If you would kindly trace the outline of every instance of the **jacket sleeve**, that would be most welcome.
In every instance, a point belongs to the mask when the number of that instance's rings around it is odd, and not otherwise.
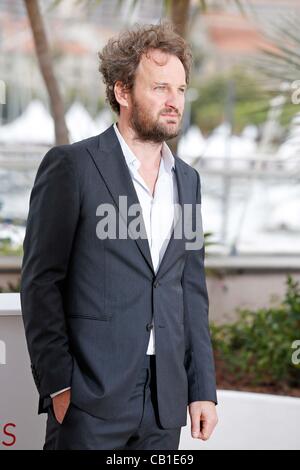
[[[203,242],[202,247],[188,251],[182,278],[182,282],[184,301],[185,327],[185,340],[186,344],[185,365],[188,381],[188,404],[195,401],[212,401],[217,403],[215,369],[208,319],[209,303],[206,282],[204,264],[205,250]],[[201,199],[201,193],[200,178],[197,171],[197,190],[196,201],[200,209]]]
[[[67,152],[68,146],[58,146],[53,148],[46,153],[38,169],[33,188],[31,192],[25,238],[23,244],[23,258],[21,276],[21,305],[27,343],[30,357],[33,376],[41,398],[49,397],[51,393],[69,387],[71,383],[73,360],[69,349],[63,301],[63,290],[70,256],[80,210],[79,191],[79,183],[75,173],[74,163]]]

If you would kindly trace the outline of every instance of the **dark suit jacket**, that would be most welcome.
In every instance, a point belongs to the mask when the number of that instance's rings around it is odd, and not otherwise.
[[[25,239],[21,283],[21,305],[33,376],[40,395],[39,412],[43,412],[51,401],[49,395],[71,385],[71,402],[92,415],[105,419],[117,417],[129,398],[147,349],[150,332],[148,326],[154,314],[155,332],[158,405],[161,423],[164,428],[174,428],[186,425],[187,405],[195,400],[209,400],[217,403],[214,364],[208,322],[208,300],[204,268],[204,249],[186,250],[185,239],[174,238],[174,231],[156,275],[153,268],[147,239],[98,239],[95,228],[100,219],[96,214],[97,207],[103,203],[113,204],[118,209],[119,195],[128,195],[128,206],[139,203],[124,156],[112,125],[104,133],[70,145],[56,146],[49,150],[40,164],[30,198],[30,206]],[[180,204],[201,202],[199,174],[191,167],[175,156],[175,167]],[[117,212],[117,229],[125,216],[120,207]]]

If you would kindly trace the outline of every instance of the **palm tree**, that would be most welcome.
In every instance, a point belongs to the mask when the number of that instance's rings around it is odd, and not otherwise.
[[[188,34],[189,19],[189,15],[192,5],[191,0],[165,0],[165,6],[166,10],[169,14],[170,19],[175,26],[177,31],[182,37],[186,38]],[[223,7],[227,4],[235,4],[243,14],[245,11],[243,5],[243,0],[221,0],[217,1],[207,0],[197,0],[198,8],[198,12],[206,12],[210,7],[214,6],[218,6]]]
[[[165,11],[167,15],[175,27],[177,31],[181,36],[185,38],[188,36],[189,24],[189,18],[192,7],[192,0],[164,0],[164,5]],[[231,4],[233,4],[237,6],[241,13],[245,13],[244,7],[244,3],[246,3],[246,0],[197,0],[196,4],[198,12],[206,12],[212,7],[216,6],[221,7]],[[134,9],[139,0],[132,0],[132,9]],[[118,0],[119,7],[125,0]],[[95,0],[93,1],[99,4],[102,0]],[[88,0],[78,0],[82,2],[86,2]],[[62,0],[56,0],[56,2],[60,2]]]
[[[49,96],[52,115],[54,120],[56,144],[64,144],[69,143],[67,126],[65,122],[63,101],[56,78],[54,73],[51,54],[46,34],[42,16],[40,10],[38,0],[24,0],[25,5],[32,33],[39,66]]]

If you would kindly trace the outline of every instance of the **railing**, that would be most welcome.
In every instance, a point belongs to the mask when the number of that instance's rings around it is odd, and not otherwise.
[[[50,147],[48,146],[23,146],[17,145],[1,146],[0,144],[0,169],[11,170],[37,170],[39,164],[46,153]]]

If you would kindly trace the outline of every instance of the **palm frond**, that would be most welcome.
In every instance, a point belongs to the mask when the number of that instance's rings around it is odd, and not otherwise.
[[[300,28],[297,17],[287,15],[281,19],[278,23],[269,22],[268,30],[264,35],[266,39],[273,48],[263,47],[260,48],[261,55],[256,61],[256,65],[259,70],[267,76],[283,81],[293,82],[295,80],[299,79],[300,67]]]

